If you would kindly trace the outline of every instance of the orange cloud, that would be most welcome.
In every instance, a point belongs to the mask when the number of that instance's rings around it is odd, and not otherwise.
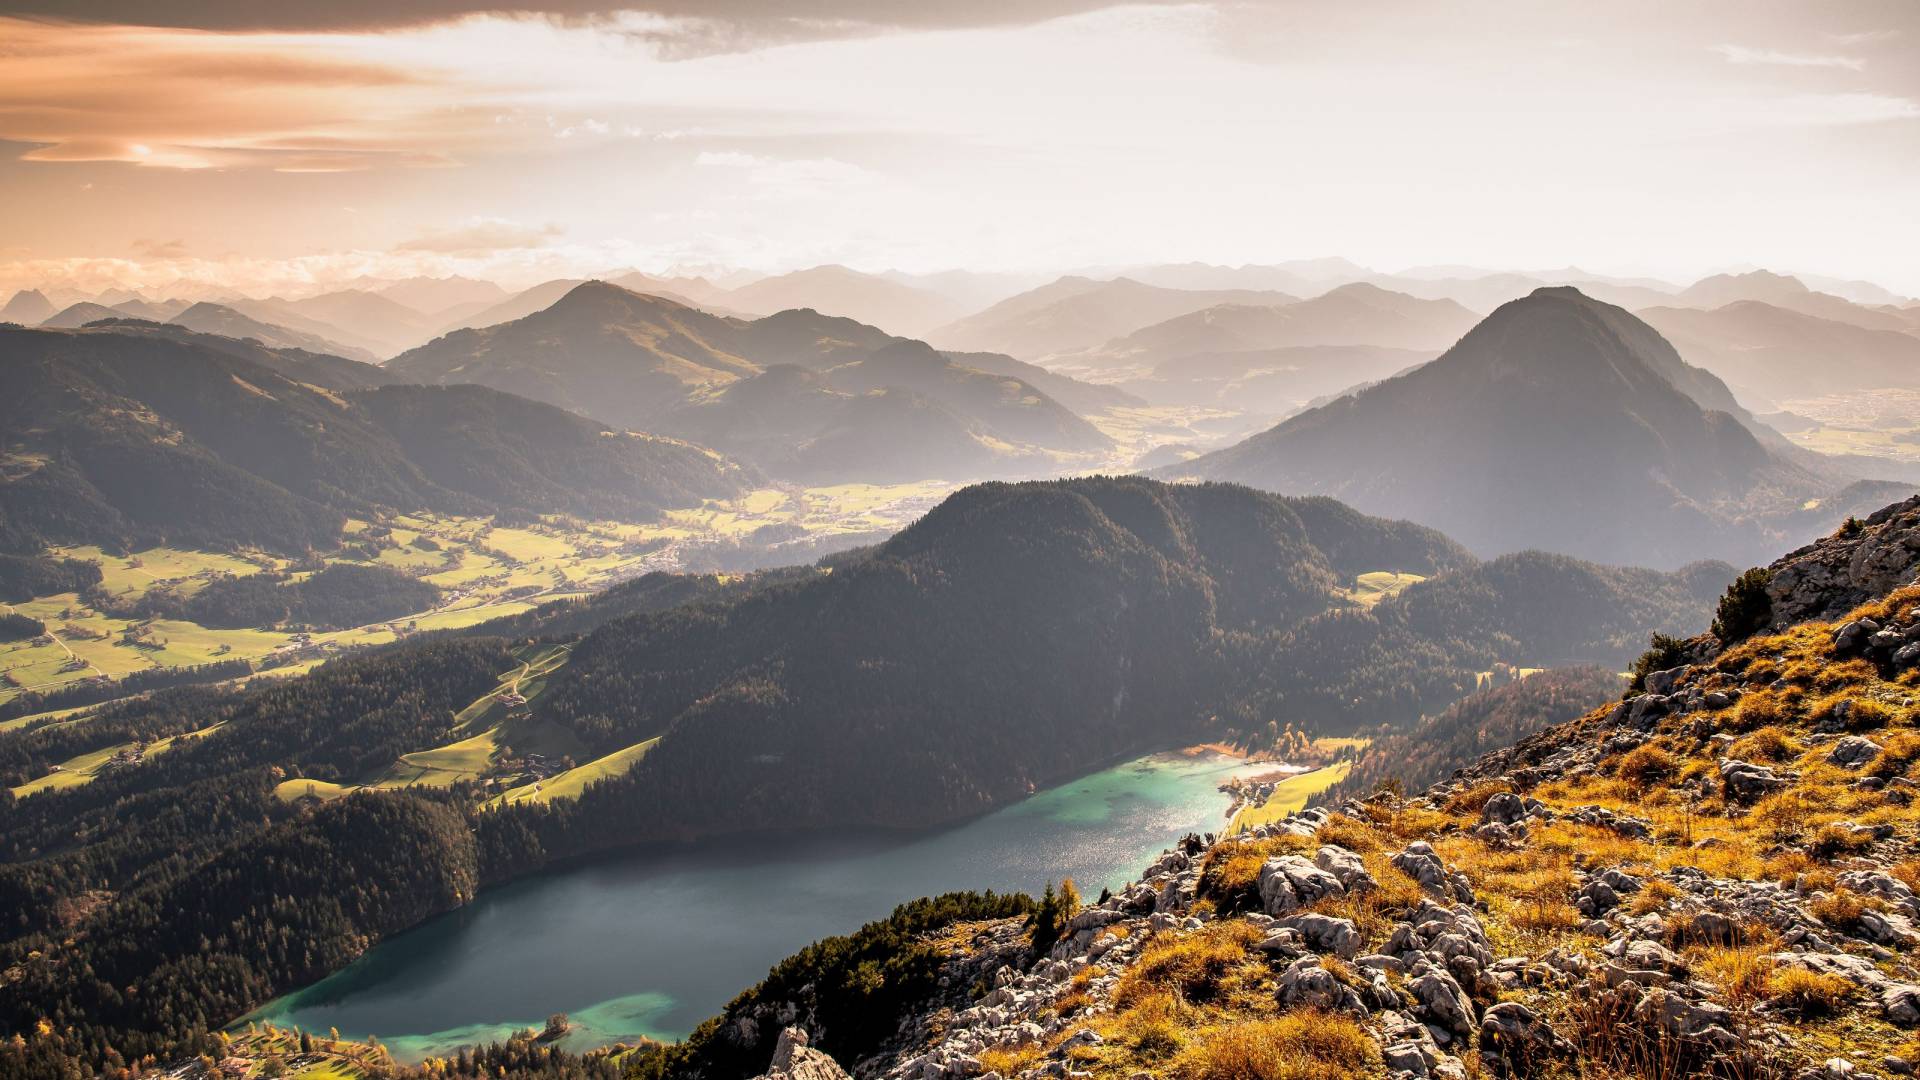
[[[89,26],[0,18],[7,59],[0,67],[0,138],[37,145],[21,157],[44,162],[112,161],[171,168],[255,167],[289,171],[337,171],[388,165],[419,167],[451,164],[459,147],[486,122],[458,107],[461,74],[364,59],[354,54],[361,42],[339,35],[226,34],[120,26]]]

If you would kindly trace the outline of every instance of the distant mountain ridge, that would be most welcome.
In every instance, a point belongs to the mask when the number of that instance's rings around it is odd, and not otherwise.
[[[669,434],[742,457],[772,472],[808,480],[979,476],[1047,468],[1055,455],[1098,453],[1111,445],[1109,438],[1037,388],[1016,377],[968,368],[925,345],[849,319],[796,309],[751,321],[720,317],[666,298],[643,295],[600,281],[572,287],[553,304],[523,318],[487,328],[458,331],[393,359],[386,368],[399,376],[431,383],[474,382],[544,401],[626,427]]]

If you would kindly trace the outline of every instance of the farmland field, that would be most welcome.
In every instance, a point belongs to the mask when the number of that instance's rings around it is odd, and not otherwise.
[[[406,514],[348,522],[343,549],[324,555],[324,562],[384,566],[419,578],[445,591],[438,606],[408,616],[345,630],[303,632],[297,626],[221,629],[140,614],[140,604],[154,589],[189,598],[219,576],[280,572],[297,581],[315,568],[261,552],[205,552],[160,547],[121,555],[93,547],[58,548],[49,554],[98,562],[104,575],[98,597],[65,592],[7,606],[47,625],[47,637],[0,644],[0,703],[26,691],[49,692],[76,681],[244,658],[263,674],[296,674],[345,649],[391,641],[414,632],[455,629],[528,610],[546,601],[585,594],[651,571],[810,562],[825,550],[864,543],[909,524],[952,490],[953,484],[928,483],[763,489],[642,524],[550,517],[537,522],[496,525],[490,519]],[[778,525],[775,541],[756,531]],[[791,556],[781,556],[781,544],[793,545]]]

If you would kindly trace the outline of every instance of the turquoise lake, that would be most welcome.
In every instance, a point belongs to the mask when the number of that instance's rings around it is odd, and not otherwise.
[[[567,1012],[576,1025],[562,1045],[577,1050],[638,1037],[681,1038],[792,951],[822,937],[846,933],[915,897],[962,889],[1040,890],[1047,881],[1071,876],[1088,895],[1131,881],[1155,854],[1185,833],[1220,830],[1228,803],[1217,785],[1249,767],[1228,757],[1156,755],[1093,774],[956,827],[912,836],[866,836],[758,844],[743,840],[683,850],[638,852],[524,880],[484,894],[474,904],[376,946],[346,970],[262,1008],[251,1018],[356,1038],[377,1037],[404,1061],[451,1053],[462,1045],[500,1040],[519,1027],[540,1027],[550,1012]]]

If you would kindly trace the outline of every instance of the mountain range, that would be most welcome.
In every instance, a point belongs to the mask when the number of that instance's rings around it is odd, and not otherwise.
[[[1770,448],[1735,414],[1732,396],[1716,378],[1687,364],[1657,332],[1624,310],[1592,300],[1574,289],[1555,286],[1503,306],[1433,362],[1298,416],[1235,446],[1165,469],[1166,474],[1248,483],[1280,492],[1333,494],[1365,511],[1405,516],[1442,529],[1482,554],[1540,548],[1608,562],[1671,567],[1705,556],[1746,564],[1796,534],[1814,535],[1870,500],[1884,501],[1894,488],[1850,488]]]
[[[529,316],[494,326],[456,332],[390,360],[387,369],[399,377],[430,383],[475,382],[550,403],[629,428],[670,434],[741,457],[775,474],[806,480],[954,477],[1041,470],[1065,455],[1102,453],[1112,442],[1084,420],[1021,378],[964,366],[921,343],[898,338],[856,321],[799,309],[751,321],[721,317],[665,298],[642,295],[603,282],[577,285],[549,306]]]
[[[1107,282],[1083,277],[1067,277],[1010,298],[931,332],[928,337],[944,348],[966,351],[991,351],[1027,358],[1047,357],[1123,336],[1139,328],[1219,304],[1286,304],[1298,298],[1282,292],[1241,289],[1210,290],[1165,288],[1122,277]]]
[[[1739,300],[1713,309],[1698,309],[1664,306],[1644,309],[1636,313],[1670,340],[1689,363],[1713,371],[1755,407],[1770,410],[1797,399],[1874,389],[1920,387],[1920,335],[1892,329],[1866,327],[1851,319],[1837,319],[1756,300]]]
[[[356,378],[351,362],[138,323],[128,332],[112,324],[78,331],[0,329],[0,366],[11,393],[0,410],[0,443],[7,451],[0,495],[8,509],[0,549],[29,554],[50,543],[93,544],[124,550],[160,543],[225,549],[248,545],[291,554],[336,544],[344,517],[380,508],[485,513],[508,509],[645,520],[665,509],[733,495],[757,480],[754,474],[702,449],[667,439],[621,432],[547,405],[476,386],[437,388],[396,385],[377,367]]]

